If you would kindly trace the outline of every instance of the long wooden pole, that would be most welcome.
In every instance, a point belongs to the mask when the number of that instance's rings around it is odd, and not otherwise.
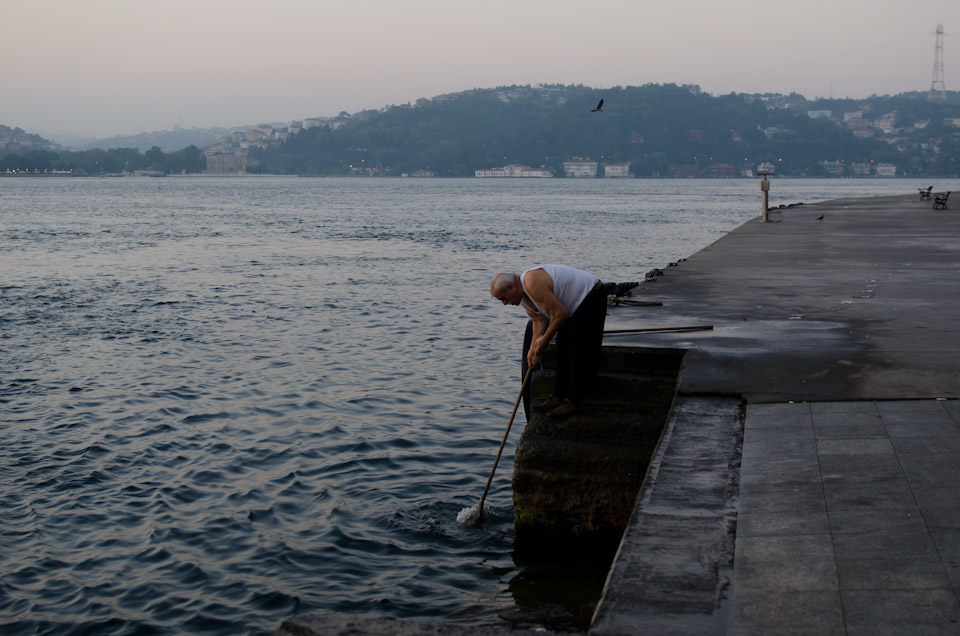
[[[523,381],[522,386],[515,402],[509,422],[504,434],[494,463],[482,495],[479,502],[478,508],[481,518],[483,514],[483,505],[494,476],[495,472],[518,409],[519,404],[532,375],[534,367],[532,366],[528,368]]]
[[[700,325],[698,326],[664,327],[656,328],[648,328],[620,329],[606,330],[602,333],[605,335],[617,334],[638,333],[667,332],[695,331],[700,330],[712,330],[714,325]]]

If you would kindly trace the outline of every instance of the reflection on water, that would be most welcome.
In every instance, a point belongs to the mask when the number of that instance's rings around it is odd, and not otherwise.
[[[492,272],[560,261],[591,270],[608,281],[642,280],[644,271],[687,256],[759,212],[755,181],[530,181],[218,178],[116,179],[0,179],[0,625],[4,634],[121,633],[267,634],[293,614],[319,610],[390,617],[436,617],[474,624],[519,624],[584,629],[602,584],[606,568],[550,561],[514,562],[510,479],[515,429],[486,502],[491,516],[480,530],[457,525],[456,512],[478,500],[517,392],[523,316],[487,297]],[[809,201],[880,187],[874,182],[776,182],[771,195]]]
[[[500,613],[501,617],[517,627],[545,626],[554,631],[568,632],[585,631],[589,628],[593,613],[602,593],[611,560],[585,561],[559,554],[552,560],[518,561],[516,574],[509,582],[509,589],[514,605]]]

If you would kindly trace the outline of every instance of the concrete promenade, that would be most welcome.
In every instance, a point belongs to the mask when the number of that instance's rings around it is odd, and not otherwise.
[[[620,307],[611,311],[606,328],[713,324],[713,331],[606,338],[606,344],[689,349],[682,371],[678,400],[615,563],[591,634],[959,634],[960,630],[960,342],[960,210],[932,210],[931,202],[908,196],[842,200],[785,209],[770,224],[753,220],[639,288],[634,298],[664,303],[659,307]]]

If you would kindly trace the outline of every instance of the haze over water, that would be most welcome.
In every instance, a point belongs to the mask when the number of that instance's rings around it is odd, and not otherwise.
[[[491,274],[556,261],[590,270],[608,282],[641,281],[645,272],[690,255],[759,213],[759,187],[755,180],[471,180],[236,178],[88,179],[0,179],[0,625],[4,634],[128,633],[265,634],[292,615],[318,610],[393,617],[432,616],[469,623],[584,628],[604,573],[572,574],[589,581],[570,595],[565,572],[514,561],[510,480],[513,448],[523,429],[515,427],[487,502],[491,520],[480,529],[460,528],[456,513],[479,498],[519,386],[522,313],[488,297]],[[774,180],[772,204],[861,195],[912,193],[929,184],[903,180]]]

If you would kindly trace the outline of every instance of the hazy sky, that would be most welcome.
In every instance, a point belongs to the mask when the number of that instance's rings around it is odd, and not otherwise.
[[[944,25],[944,76],[947,90],[960,90],[960,0],[815,0],[762,2],[753,0],[381,0],[0,0],[3,28],[0,37],[0,123],[55,138],[59,134],[105,136],[184,127],[230,126],[299,119],[405,103],[448,92],[502,85],[548,83],[582,84],[599,88],[656,83],[698,84],[708,93],[797,91],[807,96],[862,97],[931,88],[937,23]]]

